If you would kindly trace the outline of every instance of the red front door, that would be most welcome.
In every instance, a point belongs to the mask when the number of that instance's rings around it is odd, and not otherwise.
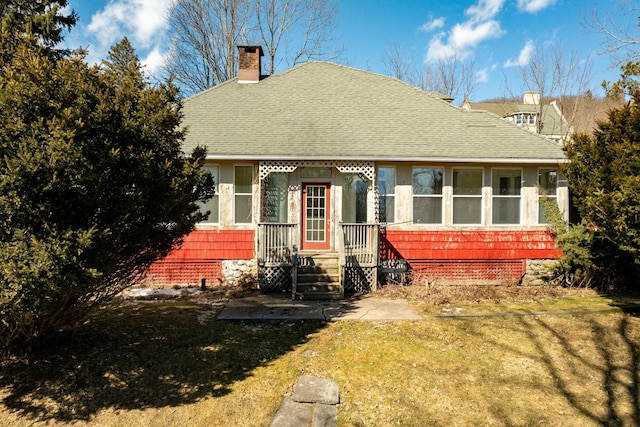
[[[319,184],[316,183],[312,184],[303,184],[302,235],[302,249],[330,250],[330,223],[329,219],[330,213],[330,184],[323,183]]]

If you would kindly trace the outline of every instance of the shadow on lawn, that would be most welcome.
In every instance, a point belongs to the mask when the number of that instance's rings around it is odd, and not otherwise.
[[[250,323],[217,321],[213,317],[201,324],[197,317],[205,313],[202,306],[189,301],[147,303],[143,302],[114,304],[92,315],[90,320],[73,331],[61,333],[27,358],[5,361],[0,372],[0,392],[5,395],[2,404],[22,417],[38,420],[86,420],[102,409],[140,409],[180,405],[195,402],[203,398],[222,396],[229,393],[233,384],[249,376],[256,367],[265,365],[307,341],[309,335],[323,327],[324,322],[308,322]]]
[[[582,415],[599,425],[640,425],[640,322],[638,309],[632,308],[621,315],[582,315],[573,317],[573,327],[566,329],[555,324],[554,317],[538,316],[521,316],[512,333],[523,338],[517,346],[497,342],[511,357],[534,360],[541,364],[552,380],[552,391],[545,385],[532,380],[532,387],[540,387],[547,393],[558,394]],[[502,407],[496,407],[493,414],[504,419],[506,425],[512,424]],[[539,415],[554,418],[551,412]]]

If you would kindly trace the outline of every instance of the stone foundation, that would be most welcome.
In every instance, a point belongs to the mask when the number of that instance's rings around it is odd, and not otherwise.
[[[555,272],[559,263],[559,259],[527,259],[526,264],[526,272],[521,281],[522,285],[538,286],[547,284],[557,277]]]
[[[222,277],[222,284],[226,286],[236,286],[257,285],[258,270],[255,260],[251,259],[247,260],[226,260],[222,261],[222,269],[221,273]]]

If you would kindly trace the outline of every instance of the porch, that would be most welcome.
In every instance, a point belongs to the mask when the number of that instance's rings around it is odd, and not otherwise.
[[[259,223],[258,227],[257,244],[257,260],[260,289],[264,292],[291,292],[292,299],[339,299],[344,297],[345,293],[366,293],[376,289],[378,282],[379,255],[380,239],[379,235],[380,227],[378,223],[340,223],[336,251],[300,251],[300,232],[298,223]]]

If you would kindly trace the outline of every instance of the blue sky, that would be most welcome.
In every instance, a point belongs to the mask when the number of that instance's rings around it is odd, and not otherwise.
[[[453,46],[467,58],[473,58],[478,84],[473,95],[475,101],[512,94],[519,95],[521,91],[515,75],[516,64],[527,60],[532,47],[563,44],[567,50],[573,50],[583,59],[589,57],[593,63],[592,88],[598,94],[600,82],[617,78],[618,72],[611,65],[611,59],[598,53],[602,48],[603,36],[586,30],[583,24],[596,10],[599,15],[616,12],[617,2],[609,0],[483,0],[456,2],[449,0],[408,0],[402,1],[380,0],[336,0],[338,8],[336,35],[336,43],[345,50],[338,62],[379,73],[386,73],[382,60],[384,52],[394,42],[402,47],[405,55],[417,63],[428,61],[450,52]],[[89,47],[89,61],[95,62],[105,57],[109,47],[125,35],[130,39],[144,64],[152,71],[160,65],[168,45],[166,10],[172,0],[69,0],[70,5],[80,16],[80,21],[67,37],[66,44],[72,47],[80,46]],[[636,25],[638,16],[627,16],[623,25]]]

